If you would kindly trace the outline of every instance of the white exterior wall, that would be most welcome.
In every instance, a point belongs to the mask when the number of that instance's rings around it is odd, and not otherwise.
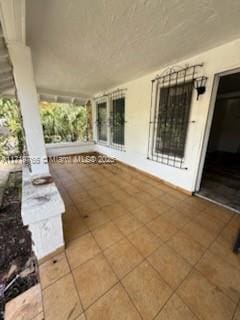
[[[95,151],[95,144],[93,143],[77,143],[71,142],[69,143],[56,143],[46,144],[47,155],[50,156],[56,156],[71,155],[88,152],[92,152]]]
[[[147,159],[148,135],[150,114],[151,88],[151,81],[157,74],[161,74],[161,72],[172,65],[167,66],[162,69],[130,82],[123,84],[116,88],[127,88],[126,94],[125,117],[126,121],[125,128],[125,152],[123,152],[99,145],[96,146],[96,150],[105,154],[113,156],[122,161],[130,165],[147,172],[177,186],[189,191],[195,191],[203,145],[213,87],[215,74],[240,67],[240,39],[205,52],[186,60],[177,62],[175,65],[183,66],[186,64],[192,65],[194,64],[205,63],[200,74],[208,77],[206,92],[196,100],[196,89],[194,91],[191,109],[190,120],[196,122],[189,124],[185,153],[185,165],[188,169],[187,170],[175,168],[152,161]],[[96,129],[94,132],[96,140]]]

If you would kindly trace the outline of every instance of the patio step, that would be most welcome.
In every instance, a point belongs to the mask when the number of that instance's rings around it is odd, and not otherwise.
[[[43,310],[41,291],[41,289],[40,284],[37,284],[8,302],[6,305],[5,319],[8,320],[23,319],[27,320],[38,319],[43,319],[43,317],[38,317],[41,313]]]

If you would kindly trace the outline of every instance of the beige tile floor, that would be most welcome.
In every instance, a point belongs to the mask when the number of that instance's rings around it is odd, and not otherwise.
[[[63,218],[66,250],[40,266],[40,271],[45,320],[120,320],[150,319],[163,320],[240,320],[240,257],[233,254],[231,250],[240,224],[240,216],[228,210],[196,197],[191,197],[179,192],[156,180],[121,164],[104,165],[66,164],[52,164],[52,172],[66,205],[66,212]]]

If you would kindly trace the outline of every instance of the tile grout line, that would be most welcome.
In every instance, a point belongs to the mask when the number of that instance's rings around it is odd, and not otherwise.
[[[191,270],[195,269],[195,265],[200,261],[202,257],[216,240],[220,235],[220,234],[223,230],[228,224],[227,224],[223,226],[223,227],[217,235],[209,245],[201,256],[197,261]],[[179,229],[171,238],[164,242],[168,247],[169,247],[167,243],[177,232],[181,231],[184,227],[183,225],[183,228]],[[135,232],[137,230],[134,230],[134,231],[128,234],[129,235],[124,235],[124,239],[125,238],[129,241],[128,237],[130,234]],[[146,226],[151,233],[153,232],[150,230],[149,229],[145,223],[143,223],[143,226]],[[200,211],[203,211],[207,208],[204,208],[204,209]],[[174,209],[177,206],[173,206]],[[193,238],[189,235],[189,236],[191,239]],[[138,252],[139,252],[135,246],[134,246]],[[89,232],[92,233],[91,229]],[[105,251],[101,249],[99,249],[102,251]],[[147,259],[147,258],[142,261],[142,262]],[[170,249],[172,249],[176,252],[173,248]],[[232,218],[229,220],[232,220],[233,216]],[[107,259],[105,256],[105,255],[103,256]],[[151,221],[154,220],[153,218]],[[116,243],[112,244],[115,245]],[[157,250],[160,248],[158,247],[159,248],[155,250]],[[131,193],[130,196],[132,196]],[[193,241],[195,241],[194,238]],[[133,268],[132,272],[134,270]],[[187,277],[189,275],[188,273]],[[185,280],[186,279],[182,280],[185,281]],[[209,281],[208,278],[207,281]],[[112,219],[111,221],[113,222]],[[119,240],[120,241],[123,239]],[[121,284],[121,279],[120,282]],[[133,243],[132,245],[134,245]],[[191,220],[192,222],[192,219]],[[142,221],[141,222],[142,224]],[[229,222],[230,224],[230,221]]]
[[[138,249],[130,240],[130,242],[134,247],[137,251],[143,258],[143,260],[126,274],[120,281],[124,278],[131,272],[134,270],[142,263],[146,260],[149,264],[147,258],[156,251],[164,244],[166,245],[171,249],[178,255],[179,255],[174,248],[170,248],[167,242],[173,237],[180,231],[184,228],[184,226],[175,233],[167,240],[165,242],[164,240],[162,245],[161,245],[152,252],[147,256],[143,257],[140,251]],[[190,273],[197,263],[201,260],[203,255],[208,251],[212,244],[227,225],[231,221],[232,217],[227,224],[226,223],[216,236],[206,249],[204,247],[205,251],[204,252],[190,270],[188,274]],[[132,234],[145,225],[151,233],[156,236],[147,226],[146,224],[145,224],[134,231],[126,235],[124,235],[124,238],[122,238],[104,249],[103,250],[100,246],[99,248],[102,252],[117,244],[125,238],[129,241],[128,236]],[[89,259],[83,263],[83,264],[97,256],[95,254],[95,256]],[[189,263],[185,258],[180,255],[181,259],[182,257],[189,265]],[[169,284],[161,277],[161,278],[169,287]],[[158,270],[157,270],[150,264],[154,269],[159,274]],[[188,235],[194,242],[196,241],[190,237],[192,236]],[[108,260],[106,256],[104,254],[104,257]],[[162,241],[162,240],[159,236],[158,238]],[[93,236],[96,242],[97,242],[94,236]],[[216,285],[212,283],[212,285],[216,286]],[[210,283],[212,282],[207,279]],[[151,221],[155,220],[155,219],[151,220]],[[77,267],[73,269],[75,270]],[[97,227],[100,228],[101,226]],[[196,271],[198,271],[197,268]],[[203,274],[200,272],[199,272],[199,273]],[[202,275],[202,276],[206,277],[203,275]],[[158,217],[155,218],[157,219]]]
[[[179,284],[172,292],[166,301],[161,308],[153,318],[152,320],[156,319],[158,316],[162,311],[168,303],[173,296],[176,295],[181,299],[184,304],[198,320],[202,320],[195,314],[191,308],[182,298],[182,297],[177,294],[177,291],[179,288],[187,278],[193,271],[193,268],[189,270],[189,271],[185,277]],[[154,269],[155,271],[159,273],[155,268]],[[170,288],[172,289],[171,286]]]
[[[130,270],[121,278],[117,275],[113,269],[112,269],[113,271],[116,275],[119,280],[120,283],[123,288],[128,296],[130,300],[139,314],[140,314],[141,318],[143,319],[141,314],[139,310],[137,308],[135,304],[132,299],[132,298],[125,287],[122,281],[131,273],[136,269],[142,264],[145,262],[147,262],[152,268],[152,266],[147,259],[148,256],[149,256],[159,249],[163,244],[162,244],[150,254],[149,255],[145,257],[143,256],[135,246],[135,245],[131,243],[129,239],[125,235],[126,240],[132,244],[135,249],[140,255],[143,259],[135,266],[134,267],[134,268]],[[171,289],[167,282],[162,277],[159,273],[158,271],[157,273],[158,275],[165,284]],[[104,254],[104,256],[108,261],[108,259]],[[121,240],[118,242],[119,243]],[[110,264],[109,261],[108,263]],[[153,269],[156,271],[154,268]]]
[[[102,297],[108,292],[115,286],[119,283],[119,279],[118,281],[101,295],[91,304],[85,309],[83,306],[83,305],[81,302],[82,308],[84,311],[85,312],[94,304]],[[82,265],[95,258],[97,257],[95,256],[102,254],[106,260],[105,254],[104,256],[102,251],[103,251],[98,243],[95,238],[91,230],[89,232],[95,241],[100,251],[98,254],[94,255],[94,256],[83,263],[80,265]],[[73,274],[73,270],[70,268],[73,277],[76,289],[78,293],[80,301],[81,301],[80,294],[77,288],[75,278]],[[113,272],[112,268],[109,263],[107,259],[106,261],[108,265],[111,269]],[[70,267],[70,262],[68,260],[69,266]],[[79,266],[74,269],[74,270],[80,266],[79,264]],[[118,277],[115,278],[118,279]]]
[[[136,307],[128,293],[123,286],[123,285],[120,278],[119,277],[113,268],[109,261],[109,260],[104,253],[104,250],[102,250],[102,253],[108,264],[112,271],[115,275],[118,280],[118,284],[119,282],[120,284],[123,288],[128,296],[134,307],[140,316],[142,320],[143,319],[142,316]],[[125,237],[118,242],[118,243],[125,238],[127,237]],[[130,272],[134,270],[134,269],[130,271]],[[102,295],[102,296],[103,297],[105,294]],[[95,237],[94,239],[96,240]]]
[[[184,279],[183,279],[175,290],[174,293],[178,294],[177,293],[177,291],[190,274],[194,272],[195,271],[199,272],[209,283],[215,287],[218,287],[214,284],[200,272],[195,268],[198,263],[206,253],[209,249],[213,243],[214,242],[215,242],[218,237],[224,229],[227,226],[225,225],[219,232],[214,239],[209,245],[198,260],[192,267],[189,272]],[[187,306],[195,316],[199,319],[199,318],[187,303],[180,297]],[[229,298],[224,292],[221,293],[225,294],[223,295]],[[157,315],[161,312],[163,308],[162,308],[158,314]],[[231,301],[233,300],[231,299],[230,299]],[[230,224],[230,221],[229,222]],[[227,224],[228,226],[228,223]]]
[[[69,261],[67,255],[65,254],[69,269],[70,269],[71,276],[73,280],[74,287],[76,291],[81,307],[82,311],[76,318],[82,314],[84,314],[85,317],[85,315],[84,310],[80,295],[78,291],[74,275],[71,269]]]
[[[158,313],[154,318],[153,320],[159,315],[167,303],[174,294],[177,294],[177,291],[190,274],[195,270],[198,272],[198,271],[195,267],[202,258],[204,256],[211,246],[213,242],[215,242],[218,237],[224,229],[230,222],[233,218],[233,216],[225,226],[223,226],[223,227],[216,236],[214,240],[213,240],[202,254],[195,264],[194,264],[185,277],[179,284],[167,301]],[[198,320],[199,318],[191,308],[184,300],[180,297],[183,302],[196,317]],[[202,273],[200,274],[208,281],[212,284]],[[153,267],[155,271],[159,273],[158,270],[157,270]],[[170,240],[174,235],[169,239]],[[229,298],[226,294],[223,295],[227,296]],[[216,287],[215,283],[214,286],[215,287]],[[175,250],[174,251],[177,253]],[[167,243],[166,244],[167,246]]]
[[[91,304],[85,309],[84,308],[82,309],[86,312],[91,307],[99,300],[115,287],[117,284],[121,284],[121,286],[122,286],[121,282],[118,276],[112,267],[104,253],[104,250],[100,247],[91,231],[90,232],[92,236],[95,240],[100,250],[100,253],[97,253],[103,255],[108,265],[116,277],[116,278],[118,281],[112,286],[102,294]],[[133,304],[134,307],[139,314],[141,314],[138,311],[135,306],[135,304]],[[96,254],[95,256],[88,260],[95,259],[93,258],[97,256]],[[119,242],[125,238],[122,238],[122,239],[117,242]],[[75,279],[73,275],[74,280],[75,282]],[[142,319],[142,316],[140,315],[141,317]],[[78,292],[78,289],[77,290]],[[128,296],[128,293],[127,294]],[[80,295],[79,296],[80,298]]]
[[[90,228],[85,224],[88,229],[88,231],[86,231],[86,233],[76,236],[77,237],[69,241],[69,243],[85,235],[90,232],[94,231],[103,227],[107,224],[111,222],[116,226],[121,233],[123,232],[119,229],[119,228],[115,221],[116,220],[118,219],[118,218],[113,219],[109,218],[109,221],[107,221],[101,225],[95,225],[97,226],[93,229],[94,228]],[[141,222],[141,226],[140,226],[136,229],[132,231],[127,234],[123,234],[126,236],[127,236],[135,232],[139,229],[145,226],[146,227],[147,227],[151,233],[153,233],[148,227],[147,224],[151,222],[161,216],[159,214],[159,216],[154,218],[146,223],[144,223],[134,216],[130,211],[126,209],[126,210],[131,217],[132,218],[136,219],[140,224]],[[119,219],[120,219],[125,216],[124,215],[124,214],[120,216],[119,215]],[[78,212],[80,211],[78,210],[80,209],[76,208]],[[103,208],[106,207],[105,205]],[[156,235],[155,235],[155,236],[159,237]]]
[[[132,211],[127,210],[129,214],[137,220],[143,225],[141,226],[140,226],[136,229],[125,235],[126,234],[123,234],[129,241],[128,237],[139,229],[145,226],[148,230],[150,232],[164,243],[166,243],[170,240],[169,239],[165,241],[163,240],[150,229],[149,230],[148,224],[153,221],[157,219],[161,216],[163,215],[164,217],[164,213],[163,213],[152,219],[152,220],[145,223],[144,223],[134,216],[131,212]],[[89,232],[92,233],[92,231],[96,230],[102,227],[111,221],[112,222],[114,223],[114,224],[119,230],[122,233],[118,226],[114,222],[114,221],[118,219],[109,219],[111,220],[107,222],[102,225],[98,226],[95,227],[97,228],[92,230],[90,229],[89,228]],[[104,249],[105,250],[113,246],[117,243],[123,239],[121,239]],[[179,228],[178,229],[173,235],[173,236],[175,235],[184,228],[185,224],[183,227]],[[84,233],[84,235],[80,235],[78,238],[85,235]],[[94,238],[96,241],[95,237]],[[88,259],[89,260],[92,258]],[[72,241],[74,241],[73,239]]]
[[[82,311],[81,313],[77,315],[75,319],[76,319],[81,315],[82,315],[84,310],[82,304],[77,288],[76,289],[75,279],[71,270],[68,259],[67,258],[65,251],[64,254],[69,268],[69,272],[65,274],[53,282],[49,285],[44,288],[43,288],[40,280],[41,290],[41,291],[43,306],[44,320],[46,316],[44,300],[43,299],[43,291],[50,287],[56,283],[69,275],[71,275],[73,281],[74,287],[77,293],[78,298],[81,306]],[[50,258],[49,260],[51,260]],[[33,318],[32,320],[34,320]]]
[[[43,289],[40,276],[40,272],[39,265],[38,266],[39,278],[39,282],[41,293],[42,306],[42,310],[44,317],[45,320],[46,313],[45,306],[44,302]]]
[[[237,320],[237,318],[235,319],[236,314],[237,316],[238,309],[240,306],[240,300],[239,300],[234,311],[233,315],[231,320]]]
[[[133,305],[136,310],[142,319],[142,317],[140,313],[133,302],[127,291],[123,285],[121,281],[118,276],[112,268],[112,266],[110,265],[108,260],[104,253],[104,252],[98,244],[92,232],[92,230],[89,230],[89,231],[97,243],[97,245],[98,245],[100,250],[107,261],[108,264],[116,276],[119,281],[119,282],[125,291]],[[102,296],[98,297],[98,298],[94,303],[106,294],[109,291],[106,291]],[[127,239],[127,235],[124,235],[123,233],[124,238],[123,238],[117,242],[118,243],[119,242],[125,238],[129,241],[129,239]],[[144,262],[145,259],[143,257],[143,259],[139,265]],[[133,269],[133,270],[129,271],[129,273],[132,272],[137,266]],[[114,224],[118,229],[119,229],[118,226],[117,226]],[[136,231],[135,229],[132,233]],[[121,230],[119,230],[121,233],[122,234]],[[130,211],[129,213],[132,215]],[[114,246],[116,243],[113,244]],[[110,290],[112,289],[111,287]],[[137,251],[138,253],[138,250]],[[74,279],[74,276],[73,277]]]

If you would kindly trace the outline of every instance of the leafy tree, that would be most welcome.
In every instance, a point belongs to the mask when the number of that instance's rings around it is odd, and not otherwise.
[[[86,141],[88,138],[88,113],[86,107],[82,106],[76,106],[72,104],[62,103],[56,103],[40,102],[40,113],[43,129],[45,141],[46,143],[65,142]],[[0,156],[15,155],[22,155],[23,151],[24,145],[20,112],[19,108],[15,99],[5,99],[0,99],[0,126],[3,126],[8,129],[9,133],[8,135],[0,134]]]
[[[72,104],[62,103],[55,103],[41,102],[40,107],[40,111],[44,134],[45,140],[46,143],[63,142],[71,142],[87,140],[87,109],[83,106],[77,106]]]
[[[2,98],[0,101],[0,114],[1,126],[7,128],[10,134],[6,135],[0,134],[0,156],[15,155],[22,155],[24,146],[21,119],[19,107],[15,99]]]

